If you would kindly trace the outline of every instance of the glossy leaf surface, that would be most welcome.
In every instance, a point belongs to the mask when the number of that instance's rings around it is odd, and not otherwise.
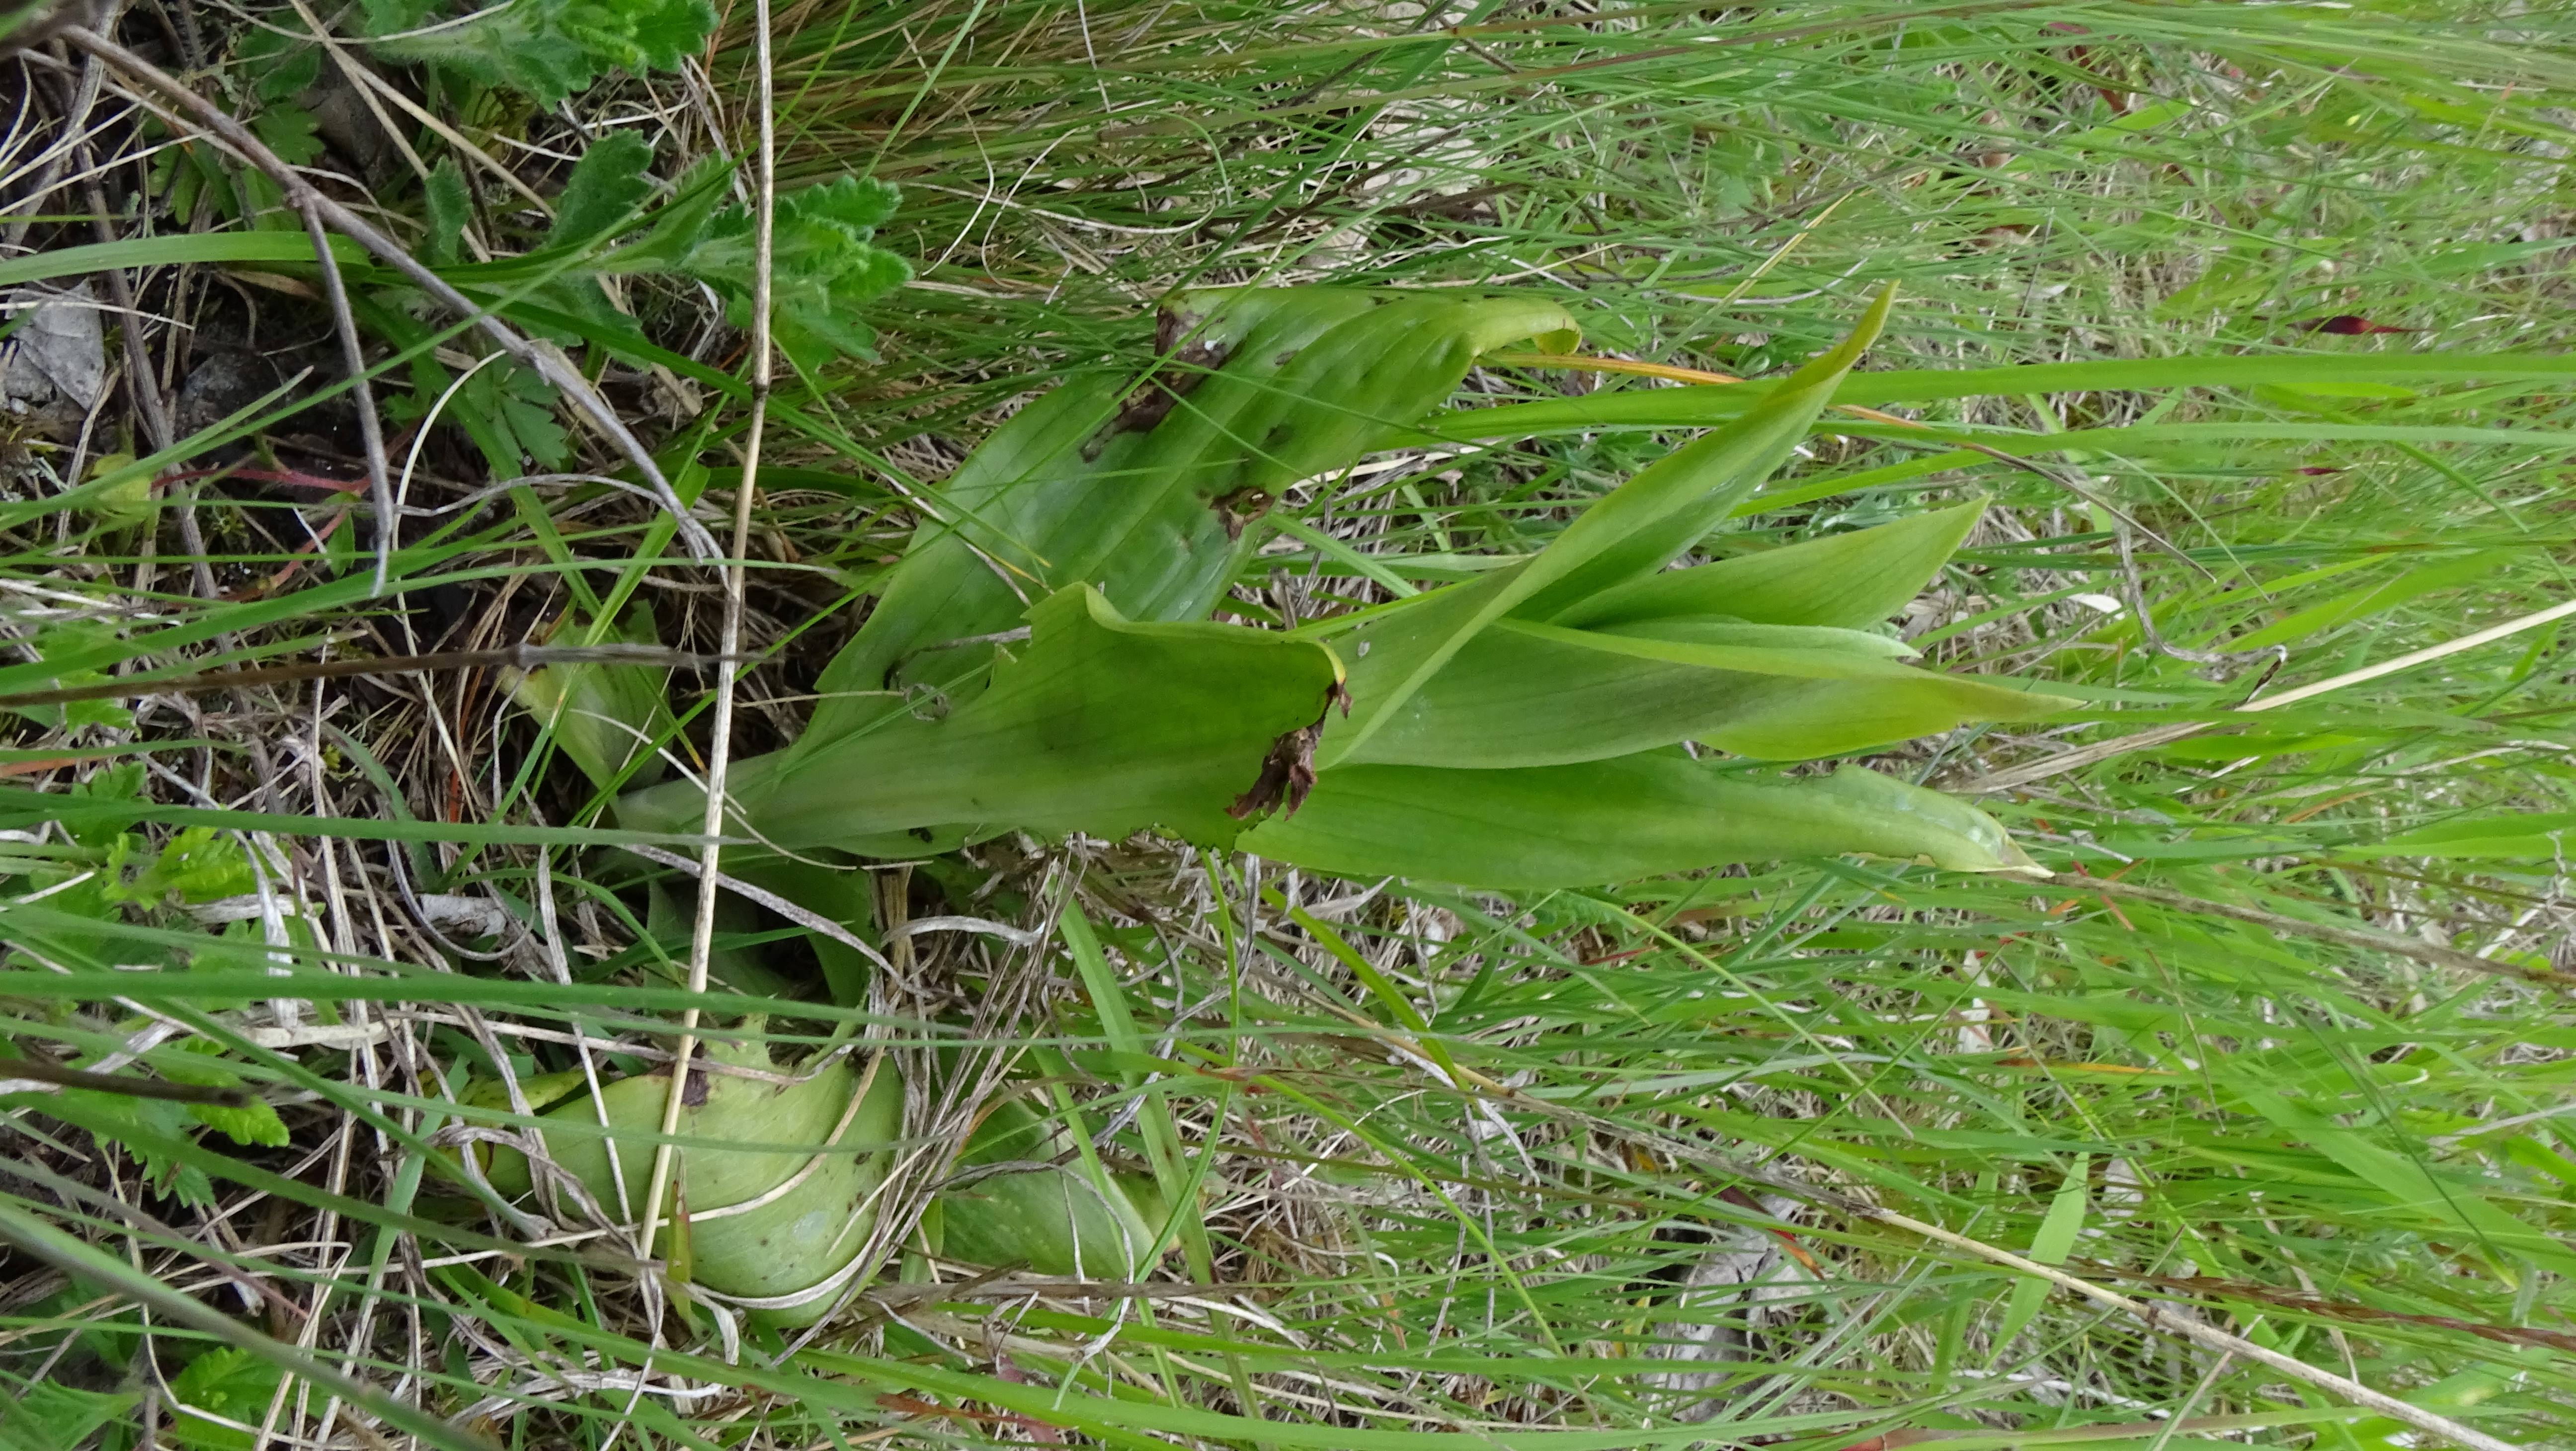
[[[1119,836],[1156,826],[1201,842],[1230,842],[1239,825],[1227,809],[1254,785],[1279,738],[1314,723],[1324,712],[1338,669],[1329,649],[1281,634],[1212,624],[1139,623],[1123,619],[1096,590],[1075,587],[1052,597],[1032,612],[1033,635],[1020,658],[995,667],[991,688],[937,720],[906,712],[862,734],[810,753],[745,796],[749,829],[778,847],[902,852],[910,832],[957,828]],[[629,820],[684,821],[700,808],[696,786],[678,783],[630,800]]]
[[[1653,464],[1591,507],[1537,556],[1504,570],[1426,594],[1353,630],[1352,715],[1328,727],[1316,759],[1322,767],[1359,759],[1358,752],[1476,635],[1507,616],[1546,621],[1615,586],[1654,573],[1689,549],[1782,461],[1884,323],[1894,296],[1885,292],[1847,340],[1793,375],[1742,418]],[[1368,641],[1368,654],[1359,654],[1357,639]]]
[[[1289,484],[1343,467],[1447,398],[1482,351],[1573,325],[1554,303],[1431,296],[1393,299],[1359,290],[1244,289],[1191,295],[1164,322],[1164,368],[1137,394],[1098,378],[1070,382],[1020,411],[964,463],[933,502],[940,518],[919,531],[858,636],[824,674],[824,692],[871,692],[917,681],[960,692],[989,658],[989,647],[928,648],[1014,629],[1031,601],[1074,584],[1092,584],[1132,620],[1194,620],[1205,614],[1264,535],[1257,519]],[[881,697],[825,701],[802,745],[817,749],[891,710]]]
[[[1718,621],[1652,621],[1606,630],[1573,630],[1506,621],[1474,638],[1356,754],[1353,762],[1503,768],[1599,760],[1693,739],[1760,759],[1796,759],[1841,754],[1950,729],[1968,720],[2030,720],[2065,708],[2069,701],[2004,685],[1913,668],[1891,657],[1905,652],[1897,641],[1832,627],[1767,626]]]
[[[1348,766],[1326,773],[1297,816],[1271,819],[1242,837],[1241,849],[1290,865],[1354,876],[1399,875],[1480,887],[1529,888],[1591,885],[1746,861],[1856,853],[1930,863],[1955,870],[1988,871],[2024,867],[2028,862],[1996,823],[1970,805],[1857,768],[1798,781],[1720,770],[1675,751],[1549,768],[1480,771],[1411,766]]]

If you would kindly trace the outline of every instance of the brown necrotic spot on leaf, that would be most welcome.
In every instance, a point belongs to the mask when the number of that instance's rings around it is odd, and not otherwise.
[[[1232,491],[1211,501],[1211,506],[1217,513],[1230,539],[1239,539],[1244,528],[1267,512],[1275,501],[1271,494],[1262,489],[1247,487]]]
[[[1166,309],[1157,318],[1156,354],[1166,359],[1126,403],[1108,431],[1112,434],[1153,429],[1212,371],[1224,364],[1228,349],[1203,341],[1182,341],[1188,330],[1201,319]]]
[[[1327,718],[1337,702],[1348,715],[1348,694],[1337,680],[1328,689],[1324,711],[1314,722],[1282,734],[1273,743],[1256,781],[1228,809],[1228,814],[1238,820],[1245,820],[1282,806],[1288,816],[1294,816],[1317,781],[1312,758]]]
[[[703,1059],[693,1057],[689,1065],[687,1079],[682,1088],[682,1102],[685,1107],[701,1107],[709,1100],[709,1076]],[[667,1077],[671,1069],[667,1065],[652,1072],[654,1077]]]

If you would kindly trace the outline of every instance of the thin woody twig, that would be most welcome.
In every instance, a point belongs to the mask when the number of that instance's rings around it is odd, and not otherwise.
[[[363,347],[339,265],[331,249],[317,208],[304,207],[306,226],[318,259],[326,299],[332,312],[359,424],[363,451],[368,472],[370,499],[376,517],[374,574],[370,593],[381,597],[388,584],[391,556],[399,527],[380,419],[376,413]]]
[[[489,310],[463,294],[370,223],[313,186],[235,118],[127,48],[91,30],[76,26],[61,31],[61,39],[163,96],[232,152],[282,186],[287,204],[301,212],[314,213],[446,307],[466,317],[514,361],[536,373],[592,420],[631,464],[675,522],[679,536],[695,557],[713,560],[719,553],[713,537],[692,517],[645,446],[560,352],[530,342]]]
[[[105,1092],[124,1096],[212,1106],[243,1107],[251,1101],[248,1093],[240,1089],[204,1086],[68,1068],[39,1057],[0,1058],[0,1081],[15,1079],[54,1086]]]

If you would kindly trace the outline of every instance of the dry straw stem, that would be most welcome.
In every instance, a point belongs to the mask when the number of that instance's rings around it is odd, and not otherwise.
[[[358,418],[369,483],[370,500],[377,519],[372,592],[381,596],[387,587],[399,523],[380,421],[376,410],[364,352],[339,264],[329,245],[322,218],[311,200],[320,194],[309,190],[301,210],[319,263],[324,292],[331,310]]]
[[[781,895],[721,872],[710,873],[703,863],[666,851],[640,844],[629,844],[621,849],[702,880],[711,879],[722,888],[762,906],[799,925],[854,950],[883,970],[892,971],[891,965],[878,949],[840,924]]]
[[[2282,707],[2396,673],[2576,615],[2575,599],[2464,636],[2321,681],[2234,707],[2238,713],[2254,713]],[[2168,744],[2218,727],[2216,722],[2190,722],[2168,725],[2090,745],[2045,759],[1946,787],[1961,794],[1980,794],[2014,789],[2136,751]],[[2506,970],[2495,964],[2485,964],[2482,970]]]
[[[731,553],[726,569],[719,653],[730,659],[739,653],[745,605],[747,549],[773,371],[771,323],[776,185],[774,93],[769,2],[755,0],[753,24],[757,124],[755,246],[750,339],[751,411],[741,447],[742,465],[736,490]],[[687,989],[695,995],[706,992],[719,895],[720,838],[724,823],[737,675],[730,665],[718,672],[705,786],[702,854],[688,962]],[[674,1146],[701,1010],[693,1005],[685,1010],[647,1191],[638,1255],[650,1258],[671,1177]],[[864,1083],[852,1100],[852,1112],[867,1094]]]
[[[540,376],[600,427],[674,518],[681,538],[698,558],[714,558],[716,543],[680,500],[644,445],[579,373],[555,351],[534,345],[489,311],[476,304],[368,222],[311,185],[231,115],[125,47],[84,27],[63,29],[60,39],[161,95],[236,154],[279,184],[290,206],[348,236],[442,304],[470,319],[499,349]],[[317,254],[328,284],[336,264],[316,231]],[[389,492],[377,500],[384,531],[394,528]],[[361,409],[366,413],[363,368],[352,368],[359,381]]]

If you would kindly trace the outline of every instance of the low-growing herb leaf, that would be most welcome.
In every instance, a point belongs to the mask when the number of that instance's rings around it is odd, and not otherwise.
[[[575,245],[602,236],[626,222],[653,191],[647,171],[653,156],[651,144],[632,130],[616,130],[592,143],[575,165],[556,201],[556,215],[546,240],[547,247]]]
[[[709,0],[528,0],[464,11],[471,17],[458,24],[437,25],[448,7],[439,0],[364,0],[363,11],[373,50],[393,60],[443,65],[482,84],[519,90],[551,108],[613,67],[637,74],[673,69],[703,44],[717,22]]]

